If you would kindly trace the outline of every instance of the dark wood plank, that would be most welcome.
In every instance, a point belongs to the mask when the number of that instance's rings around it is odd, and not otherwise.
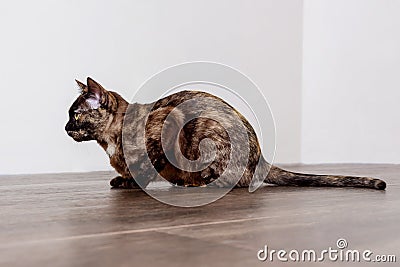
[[[182,208],[169,206],[156,201],[141,190],[111,190],[107,182],[116,174],[109,172],[0,176],[0,228],[0,266],[188,266],[265,266],[269,262],[258,262],[256,252],[265,245],[275,249],[325,249],[330,246],[334,248],[337,238],[346,238],[351,249],[368,249],[381,254],[396,254],[399,258],[400,242],[398,233],[400,214],[400,165],[370,164],[326,164],[322,165],[289,165],[283,166],[294,171],[374,176],[383,178],[389,183],[386,191],[346,188],[306,188],[265,186],[254,193],[248,193],[247,189],[235,189],[223,198],[211,204],[195,208]],[[324,266],[341,266],[341,264],[325,261]],[[361,266],[361,263],[352,263],[352,266]],[[299,266],[309,266],[308,262]]]

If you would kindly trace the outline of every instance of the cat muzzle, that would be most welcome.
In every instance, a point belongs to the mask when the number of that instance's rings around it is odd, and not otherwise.
[[[78,130],[76,130],[72,124],[73,123],[68,122],[65,127],[65,130],[69,136],[73,138],[74,140],[78,142],[83,141],[84,137],[83,139],[84,135]]]

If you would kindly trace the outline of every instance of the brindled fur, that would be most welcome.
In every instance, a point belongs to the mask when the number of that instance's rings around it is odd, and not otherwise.
[[[383,190],[386,186],[385,182],[377,178],[328,175],[305,174],[288,171],[269,164],[262,155],[256,134],[249,122],[237,111],[221,99],[208,93],[195,91],[183,91],[170,95],[150,104],[130,104],[115,92],[107,90],[91,78],[87,78],[87,85],[77,80],[81,93],[69,109],[69,120],[65,128],[66,132],[77,142],[95,140],[106,152],[110,159],[110,163],[120,175],[110,181],[111,186],[116,187],[129,188],[136,187],[138,182],[143,187],[156,178],[157,173],[173,184],[185,186],[204,186],[212,184],[218,186],[231,186],[244,187],[249,186],[258,165],[257,175],[264,175],[261,179],[268,183],[286,186],[310,186],[363,187]],[[196,161],[201,157],[205,158],[206,167],[196,171],[185,171],[170,162],[170,158],[178,160],[179,153],[189,160]],[[194,99],[200,99],[204,115],[210,114],[219,116],[217,120],[203,116],[189,120],[186,124],[182,123],[198,108],[180,108],[181,104]],[[248,154],[244,152],[232,157],[232,142],[243,144],[248,144]],[[207,150],[201,155],[200,144],[203,139],[208,139],[213,142],[214,158]],[[237,129],[239,123],[234,120],[235,115],[244,126],[246,134],[229,136],[228,132]],[[236,167],[242,160],[247,160],[244,171],[241,177],[237,177]],[[174,115],[166,120],[172,109]],[[181,124],[185,124],[181,130],[177,130]],[[126,140],[123,147],[123,133]],[[160,145],[162,137],[164,146]]]

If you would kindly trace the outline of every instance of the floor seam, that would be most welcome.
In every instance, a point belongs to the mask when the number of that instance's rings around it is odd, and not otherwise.
[[[15,244],[9,244],[5,246],[0,245],[0,247],[7,247],[7,248],[15,246],[31,245],[35,244],[44,243],[56,242],[77,240],[93,238],[113,236],[128,234],[132,234],[141,233],[162,231],[178,229],[182,229],[194,227],[205,226],[217,225],[233,223],[237,223],[251,221],[269,219],[276,217],[274,216],[263,216],[261,217],[254,217],[238,219],[208,222],[197,223],[177,225],[173,226],[157,227],[138,229],[127,230],[107,232],[102,233],[88,234],[79,235],[63,237],[45,239],[14,243]]]

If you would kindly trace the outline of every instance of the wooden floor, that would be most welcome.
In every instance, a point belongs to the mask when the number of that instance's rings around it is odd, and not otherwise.
[[[387,191],[346,188],[303,188],[266,186],[250,194],[246,189],[235,189],[223,198],[211,204],[196,208],[181,208],[169,206],[156,201],[140,190],[111,190],[107,182],[115,173],[106,172],[5,176],[0,176],[0,266],[216,266],[282,266],[278,260],[261,262],[257,259],[257,252],[266,245],[271,249],[300,250],[309,249],[322,250],[331,247],[336,248],[336,242],[340,237],[347,240],[349,249],[370,250],[377,254],[395,254],[400,262],[400,165],[342,165],[284,166],[295,171],[376,176],[388,181]],[[323,266],[343,266],[345,263],[325,261]],[[398,263],[386,263],[378,266],[397,266]],[[309,263],[296,263],[300,266],[309,266]],[[360,266],[364,263],[351,263],[351,266]]]

